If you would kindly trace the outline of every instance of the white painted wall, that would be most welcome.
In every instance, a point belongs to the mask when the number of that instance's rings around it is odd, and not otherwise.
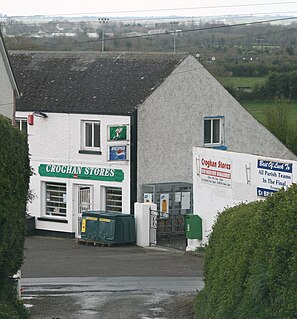
[[[153,203],[137,203],[137,202],[133,204],[135,208],[134,211],[135,220],[136,234],[136,245],[142,247],[149,247],[151,244],[156,242],[156,229],[151,229],[152,218],[150,212],[150,208],[154,211],[158,210],[157,209],[157,205]]]
[[[198,214],[202,219],[202,227],[203,237],[202,241],[196,240],[189,240],[187,250],[194,250],[202,244],[207,243],[207,237],[210,233],[218,213],[222,211],[227,207],[231,207],[242,202],[249,202],[264,199],[264,196],[258,196],[257,189],[259,193],[264,188],[270,190],[277,190],[281,187],[280,183],[284,183],[288,186],[297,181],[297,161],[293,161],[276,158],[226,151],[217,150],[205,148],[193,147],[193,184],[194,214]],[[282,164],[292,164],[292,173],[279,171],[272,169],[266,169],[258,165],[258,160]],[[227,164],[225,165],[219,164],[219,162]],[[267,162],[263,162],[263,166]],[[211,166],[210,160],[213,164]]]
[[[67,218],[68,223],[60,223],[37,220],[36,228],[44,230],[71,232],[75,232],[77,219],[76,212],[76,189],[77,185],[93,185],[94,189],[94,210],[101,210],[105,209],[105,198],[104,187],[122,187],[122,207],[124,213],[130,213],[130,161],[124,161],[112,162],[108,161],[108,145],[129,145],[130,141],[108,141],[108,125],[130,125],[130,117],[126,116],[114,116],[69,114],[47,113],[48,117],[42,118],[34,116],[34,125],[28,125],[28,138],[30,157],[30,162],[34,173],[30,182],[30,186],[36,197],[28,206],[28,212],[37,218],[45,215],[45,200],[44,191],[42,188],[43,182],[59,182],[67,184]],[[124,178],[123,182],[115,182],[75,179],[46,177],[38,175],[38,168],[40,164],[52,164],[102,168],[119,169],[124,172]],[[80,154],[81,144],[81,120],[100,120],[101,132],[101,146],[102,154]],[[31,113],[25,112],[17,112],[16,117],[26,118]]]

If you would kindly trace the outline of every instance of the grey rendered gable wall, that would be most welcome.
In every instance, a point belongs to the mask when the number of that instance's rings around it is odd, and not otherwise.
[[[0,54],[0,75],[1,73],[0,80],[0,114],[1,114],[10,118],[12,118],[13,112],[13,104],[14,98],[13,91],[6,68],[4,61],[2,57],[2,54]]]
[[[19,93],[10,64],[2,35],[0,29],[0,88],[0,114],[4,115],[10,118],[13,118],[14,112],[14,97],[19,98]]]
[[[192,183],[192,146],[203,146],[203,117],[208,116],[225,116],[225,139],[228,150],[288,159],[297,159],[291,152],[235,100],[194,57],[188,56],[173,72],[149,97],[138,109],[138,200],[141,201],[141,185],[149,183],[172,182],[187,182]]]

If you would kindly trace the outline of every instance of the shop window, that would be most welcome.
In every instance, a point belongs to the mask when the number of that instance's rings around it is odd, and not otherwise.
[[[57,216],[66,217],[66,184],[62,183],[55,183],[47,182],[45,183],[46,203],[46,215],[51,216]]]
[[[85,151],[100,151],[100,122],[98,121],[82,121],[82,150]]]
[[[106,189],[106,211],[111,212],[122,212],[122,188],[108,187]]]
[[[19,129],[27,134],[27,129],[28,125],[27,120],[26,118],[16,118],[15,123],[16,125]]]
[[[222,145],[224,144],[223,137],[223,122],[224,118],[222,117],[205,117],[204,120],[204,146],[215,146]]]

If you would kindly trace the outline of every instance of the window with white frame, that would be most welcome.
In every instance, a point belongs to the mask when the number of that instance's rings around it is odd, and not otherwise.
[[[99,151],[100,149],[100,122],[98,121],[82,121],[82,150]]]
[[[64,183],[60,183],[46,182],[45,185],[46,208],[45,214],[49,216],[57,216],[66,217],[66,184]]]
[[[207,146],[211,146],[222,145],[223,143],[223,131],[222,126],[223,128],[223,122],[224,118],[222,117],[205,117],[204,120],[204,145]]]
[[[27,122],[27,118],[16,118],[15,123],[16,125],[19,129],[27,134],[27,129],[28,125]]]
[[[111,212],[122,212],[122,190],[121,188],[111,187],[106,187],[106,211]]]

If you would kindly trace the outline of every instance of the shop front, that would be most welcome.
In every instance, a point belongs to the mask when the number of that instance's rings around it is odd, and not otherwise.
[[[58,232],[68,237],[80,237],[82,213],[89,210],[96,210],[121,213],[130,213],[130,195],[129,172],[129,166],[125,165],[116,167],[112,166],[78,165],[73,165],[66,163],[35,163],[35,174],[31,180],[34,197],[28,208],[30,215],[35,216],[37,233],[41,233],[50,232],[54,234]]]

